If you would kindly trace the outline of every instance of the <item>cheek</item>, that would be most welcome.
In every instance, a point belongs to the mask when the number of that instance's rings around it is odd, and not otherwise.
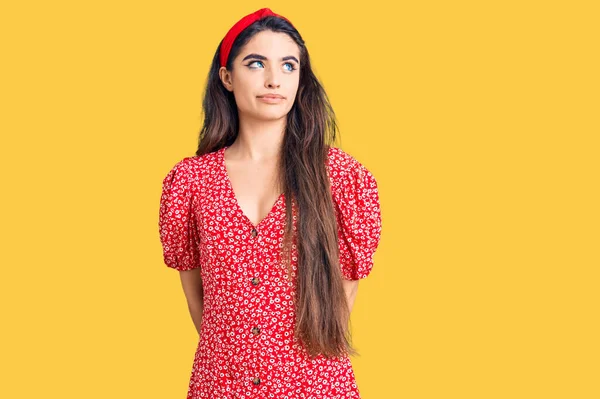
[[[297,74],[295,80],[291,81],[289,86],[290,88],[289,93],[289,97],[287,98],[295,98],[297,92],[299,87],[299,79]]]
[[[242,87],[237,87],[234,91],[234,95],[236,103],[239,108],[246,109],[251,106],[253,94],[253,90],[248,90],[248,88]]]
[[[235,86],[234,93],[236,100],[236,102],[241,103],[248,104],[253,102],[257,93],[261,92],[260,86],[258,88],[251,82],[240,82]]]

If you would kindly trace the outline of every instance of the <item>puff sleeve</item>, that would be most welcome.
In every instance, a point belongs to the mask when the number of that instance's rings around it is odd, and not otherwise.
[[[366,167],[349,155],[339,150],[334,151],[340,151],[334,155],[332,161],[333,179],[332,191],[336,212],[340,258],[340,265],[343,277],[348,280],[356,280],[366,278],[370,273],[373,267],[373,256],[379,244],[381,233],[381,214],[377,183],[374,177]]]
[[[180,271],[189,270],[200,267],[199,244],[195,214],[193,210],[193,185],[192,170],[186,158],[175,165],[168,173],[162,182],[162,193],[160,198],[159,215],[159,228],[160,240],[162,245],[164,262],[167,266]]]

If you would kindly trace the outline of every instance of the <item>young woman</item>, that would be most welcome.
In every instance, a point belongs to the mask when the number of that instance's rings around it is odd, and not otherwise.
[[[166,265],[179,271],[190,313],[199,335],[187,399],[206,398],[360,398],[349,356],[358,354],[351,344],[349,320],[359,280],[368,276],[373,266],[373,255],[380,241],[381,221],[377,184],[372,174],[352,156],[329,144],[336,138],[336,120],[324,90],[312,70],[304,41],[290,21],[265,7],[241,19],[229,31],[217,49],[209,73],[203,104],[205,117],[196,154],[178,161],[163,180],[159,219],[160,236]]]

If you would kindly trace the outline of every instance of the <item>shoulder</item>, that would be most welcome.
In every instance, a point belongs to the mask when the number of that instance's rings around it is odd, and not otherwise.
[[[201,172],[207,169],[216,164],[217,151],[212,152],[201,155],[189,156],[182,158],[178,161],[177,161],[173,167],[175,169],[183,171],[196,172]]]
[[[356,187],[370,181],[375,184],[375,179],[371,172],[359,161],[352,155],[345,151],[337,147],[329,147],[328,154],[328,164],[327,162],[329,176],[332,186],[334,189],[341,189],[345,187]]]
[[[202,187],[204,182],[211,174],[215,173],[218,163],[216,151],[204,154],[184,157],[178,160],[170,169],[163,180],[163,187],[169,187],[175,184],[181,186],[186,186],[190,188],[198,187]]]
[[[346,173],[350,171],[353,167],[357,166],[358,162],[352,155],[337,147],[330,146],[328,152],[328,167],[332,170],[339,173]]]

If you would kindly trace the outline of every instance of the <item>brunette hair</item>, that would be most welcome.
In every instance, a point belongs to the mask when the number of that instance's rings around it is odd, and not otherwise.
[[[335,357],[359,354],[351,344],[350,313],[343,286],[340,265],[336,218],[326,164],[329,147],[336,139],[337,125],[335,115],[324,89],[311,69],[309,53],[299,32],[284,19],[274,16],[268,16],[253,23],[240,33],[234,42],[227,61],[227,69],[232,71],[232,64],[242,48],[256,33],[267,30],[286,33],[296,42],[300,49],[299,86],[294,103],[288,114],[281,152],[279,168],[280,180],[286,202],[286,223],[283,247],[284,260],[290,277],[291,245],[296,245],[298,252],[298,268],[295,299],[296,319],[295,334],[311,357],[321,354],[325,357]],[[197,156],[218,150],[233,143],[238,133],[239,121],[234,95],[224,87],[220,79],[220,44],[211,64],[203,99],[204,122],[200,132]],[[292,223],[292,206],[297,210],[297,229],[295,238]]]

